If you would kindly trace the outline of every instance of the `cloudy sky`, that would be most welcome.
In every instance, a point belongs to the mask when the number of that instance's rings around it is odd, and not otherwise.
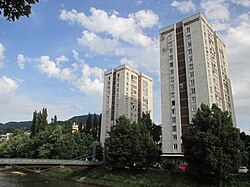
[[[68,1],[41,0],[38,4],[33,6],[30,18],[23,17],[14,22],[9,22],[0,14],[0,122],[30,120],[34,110],[40,110],[44,107],[48,108],[50,116],[57,115],[59,120],[64,120],[76,115],[101,112],[103,81],[103,72],[109,69],[114,68],[122,64],[128,64],[153,77],[154,81],[154,119],[155,123],[161,123],[160,105],[159,51],[158,34],[160,29],[179,21],[198,12],[202,12],[213,26],[220,34],[226,43],[235,104],[238,127],[249,134],[250,124],[250,20],[250,0],[244,0],[162,0],[98,0],[84,1],[80,0]]]

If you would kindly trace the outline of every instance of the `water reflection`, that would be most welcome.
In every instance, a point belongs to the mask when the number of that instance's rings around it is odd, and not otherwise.
[[[80,183],[70,181],[66,181],[37,174],[31,173],[27,173],[22,171],[6,170],[0,170],[0,187],[58,187],[56,186],[65,187],[95,187],[93,186],[92,186]]]

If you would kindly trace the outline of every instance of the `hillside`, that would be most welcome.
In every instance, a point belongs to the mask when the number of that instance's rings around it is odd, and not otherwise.
[[[32,126],[32,121],[23,121],[21,122],[8,122],[4,124],[2,123],[0,123],[0,133],[13,132],[13,130],[17,128],[22,129],[26,131],[30,130],[31,124]],[[86,123],[88,116],[89,115],[82,115],[78,116],[75,116],[63,122],[69,121],[73,123],[74,121],[77,124],[81,123],[86,124]],[[100,115],[97,115],[97,119],[99,122],[99,119]],[[93,119],[94,114],[91,114]]]

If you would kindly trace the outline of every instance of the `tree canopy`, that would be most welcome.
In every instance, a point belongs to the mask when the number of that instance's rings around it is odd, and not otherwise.
[[[121,116],[116,120],[116,124],[113,128],[109,134],[109,138],[105,140],[106,158],[107,164],[116,167],[132,167],[130,168],[137,167],[135,168],[149,167],[150,164],[155,161],[157,150],[156,146],[150,133],[145,127],[140,124],[132,123],[125,116]]]
[[[8,21],[14,21],[18,19],[22,16],[27,16],[28,18],[31,13],[31,5],[36,3],[40,1],[38,0],[0,0],[0,14],[4,14],[2,15],[7,18]]]
[[[19,129],[16,128],[9,141],[5,142],[0,142],[0,157],[7,158],[37,158],[60,159],[70,159],[78,157],[82,157],[84,158],[92,154],[92,145],[94,140],[91,134],[87,134],[84,132],[78,132],[72,133],[72,125],[70,121],[57,123],[57,119],[52,120],[52,123],[48,124],[47,121],[48,114],[47,113],[47,109],[43,108],[42,111],[33,113],[33,123],[31,129],[31,135]],[[96,151],[100,155],[98,155],[97,159],[101,159],[100,151],[102,151],[99,145],[98,146]]]
[[[240,137],[243,142],[245,146],[245,150],[247,154],[248,164],[247,164],[249,168],[250,164],[250,135],[248,135],[244,132],[241,132],[240,135]]]
[[[188,171],[196,177],[200,179],[212,180],[215,179],[219,180],[228,178],[229,174],[236,173],[245,156],[244,153],[244,147],[243,143],[240,139],[239,133],[240,135],[239,129],[233,127],[233,125],[230,113],[226,111],[224,112],[214,104],[211,109],[207,105],[203,104],[194,117],[186,132],[182,137],[184,148],[184,154],[185,158],[189,165]]]

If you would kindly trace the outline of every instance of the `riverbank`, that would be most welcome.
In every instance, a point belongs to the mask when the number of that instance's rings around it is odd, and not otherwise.
[[[155,187],[153,186],[176,187],[216,187],[219,185],[203,184],[193,180],[184,172],[171,172],[164,170],[130,170],[122,169],[113,171],[107,170],[105,167],[101,166],[94,169],[76,169],[62,168],[47,172],[46,171],[46,175],[59,178],[68,180],[72,180],[89,184],[104,186],[134,187],[146,186]],[[224,184],[221,186],[244,187],[250,187],[250,174],[246,175],[238,175],[233,177],[239,182],[231,184]]]

